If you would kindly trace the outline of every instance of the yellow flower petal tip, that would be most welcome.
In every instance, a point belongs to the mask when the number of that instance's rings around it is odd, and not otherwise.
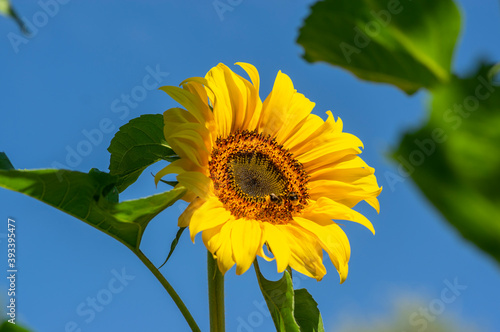
[[[319,281],[326,273],[322,254],[326,252],[338,272],[341,284],[347,277],[351,245],[336,220],[349,220],[362,224],[374,233],[374,228],[368,219],[352,208],[363,200],[379,211],[378,195],[381,191],[372,169],[359,156],[363,143],[356,136],[343,132],[343,121],[327,111],[327,121],[311,113],[315,104],[296,91],[289,76],[279,71],[272,90],[263,102],[259,96],[260,77],[257,69],[252,64],[237,62],[249,79],[240,76],[221,62],[204,76],[186,79],[177,87],[160,87],[185,109],[173,108],[165,111],[165,138],[180,158],[155,175],[156,184],[165,174],[176,173],[179,184],[187,188],[190,205],[179,219],[179,225],[190,228],[191,240],[201,231],[204,244],[213,255],[223,274],[235,265],[238,276],[248,270],[257,255],[269,260],[276,260],[277,270],[283,272],[288,266]],[[273,257],[267,257],[263,249],[265,245]]]

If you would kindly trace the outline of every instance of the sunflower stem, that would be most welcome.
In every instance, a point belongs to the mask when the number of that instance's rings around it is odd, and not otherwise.
[[[225,320],[224,297],[224,277],[221,273],[214,258],[211,253],[207,250],[207,266],[208,286],[209,304],[210,326],[210,332],[225,332]]]
[[[201,332],[200,328],[199,328],[191,314],[175,290],[160,272],[148,258],[144,254],[141,250],[133,250],[138,257],[148,268],[162,285],[170,296],[179,309],[193,332]]]

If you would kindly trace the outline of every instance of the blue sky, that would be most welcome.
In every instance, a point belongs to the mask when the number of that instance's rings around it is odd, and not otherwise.
[[[386,157],[403,132],[424,123],[429,96],[422,92],[410,97],[390,86],[360,81],[346,71],[323,64],[310,64],[301,59],[302,49],[295,42],[301,22],[308,14],[311,1],[221,1],[232,8],[220,15],[214,8],[212,1],[65,1],[57,7],[47,7],[52,15],[43,15],[41,5],[51,1],[13,1],[20,15],[40,26],[32,37],[13,45],[9,40],[18,30],[12,21],[0,18],[1,99],[0,150],[6,152],[16,168],[50,168],[56,166],[87,172],[92,166],[106,171],[109,164],[108,144],[119,127],[140,114],[159,113],[177,104],[155,88],[162,85],[177,85],[187,77],[201,76],[218,63],[251,62],[261,74],[261,99],[268,94],[279,69],[291,77],[297,90],[316,103],[315,113],[324,117],[327,109],[343,119],[345,131],[359,136],[366,146],[362,156],[374,168],[384,190],[380,197],[382,212],[378,215],[364,203],[356,208],[367,215],[376,228],[376,237],[359,225],[349,224],[345,228],[352,245],[349,277],[342,286],[332,263],[326,262],[328,273],[321,283],[297,276],[296,287],[306,287],[319,304],[327,329],[332,331],[351,319],[369,322],[378,317],[390,317],[401,299],[418,299],[423,307],[439,318],[455,317],[491,332],[499,325],[500,270],[493,260],[465,241],[449,226],[409,179],[390,187],[386,175],[397,172],[397,166]],[[83,331],[184,331],[188,328],[181,315],[156,279],[126,247],[82,222],[26,196],[0,189],[1,218],[0,241],[4,251],[7,217],[15,218],[17,226],[19,321],[37,331],[72,331],[67,327],[76,326]],[[454,61],[454,71],[465,75],[480,58],[498,62],[500,51],[498,40],[500,13],[497,1],[459,0],[465,22]],[[194,245],[184,236],[173,256],[161,271],[179,293],[204,331],[208,329],[206,270],[206,252],[200,238]],[[233,268],[226,275],[226,318],[228,331],[273,331],[273,321],[259,309],[263,302],[252,267],[244,276],[236,276]],[[179,202],[151,222],[143,238],[142,249],[157,266],[163,262],[176,231],[176,219],[186,204]],[[151,167],[120,198],[130,199],[161,192],[165,187],[155,188],[151,174],[165,166],[160,163]],[[452,283],[464,285],[453,300],[445,304],[441,298]],[[274,277],[275,263],[264,263],[260,266],[268,276]],[[98,295],[106,304],[94,308],[86,301]],[[0,278],[0,298],[5,304],[7,281]]]

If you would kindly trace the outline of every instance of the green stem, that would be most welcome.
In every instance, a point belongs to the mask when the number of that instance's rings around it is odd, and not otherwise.
[[[214,258],[211,253],[207,250],[207,264],[208,286],[209,304],[210,326],[210,332],[224,332],[225,330],[224,294],[224,277],[221,273]]]
[[[148,268],[154,275],[162,285],[175,303],[179,309],[193,332],[201,332],[199,328],[191,314],[179,296],[170,284],[160,272],[147,257],[146,257],[142,251],[138,250],[133,250],[134,252],[139,258]]]

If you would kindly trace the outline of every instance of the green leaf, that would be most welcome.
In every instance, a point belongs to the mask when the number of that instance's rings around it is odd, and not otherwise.
[[[324,330],[322,318],[316,302],[306,289],[299,289],[295,290],[294,297],[295,304],[294,309],[294,316],[297,322],[300,327],[300,332],[324,332]]]
[[[20,326],[19,325],[18,323],[14,324],[11,323],[7,321],[4,321],[0,326],[0,332],[28,332],[30,331]]]
[[[4,152],[0,152],[0,170],[7,170],[12,169],[14,168],[12,164],[9,159]]]
[[[42,169],[40,170],[0,170],[0,187],[16,191],[37,199],[77,218],[118,240],[134,251],[138,250],[143,233],[150,220],[184,195],[185,189],[181,187],[156,195],[118,203],[118,195],[116,187],[116,182],[118,177],[93,169],[88,174],[75,171],[50,169]]]
[[[166,259],[162,265],[157,269],[159,269],[165,265],[173,253],[175,249],[182,234],[186,228],[187,227],[180,227],[178,231],[174,240],[172,241],[170,251]]]
[[[277,331],[289,332],[294,331],[299,332],[300,329],[294,317],[294,293],[291,275],[287,269],[283,274],[282,278],[277,281],[270,281],[264,278],[260,271],[256,260],[254,264],[256,271],[257,277],[260,288],[268,307],[274,322]]]
[[[156,162],[161,160],[174,161],[178,158],[165,140],[163,132],[163,116],[160,114],[146,114],[134,119],[121,127],[112,140],[108,149],[111,154],[109,170],[111,175],[118,175],[117,187],[120,193],[136,181],[145,168]]]
[[[172,187],[176,187],[174,186],[178,185],[178,181],[168,181],[161,179],[159,179],[159,181],[168,185]]]
[[[0,14],[10,17],[16,22],[22,32],[27,35],[29,34],[29,31],[26,25],[19,16],[12,6],[9,0],[0,0]]]
[[[312,6],[312,12],[302,27],[297,41],[305,50],[304,58],[310,62],[322,61],[341,67],[350,71],[361,79],[392,84],[410,94],[423,87],[429,88],[437,83],[449,81],[451,75],[450,71],[453,52],[460,29],[460,13],[452,0],[430,0],[410,1],[386,0],[327,0],[318,2]]]
[[[466,238],[500,262],[500,95],[500,88],[491,85],[487,78],[489,68],[483,67],[466,79],[454,78],[450,84],[441,86],[433,91],[432,112],[428,123],[416,132],[406,134],[403,138],[395,157],[411,176],[421,190],[450,223]]]

